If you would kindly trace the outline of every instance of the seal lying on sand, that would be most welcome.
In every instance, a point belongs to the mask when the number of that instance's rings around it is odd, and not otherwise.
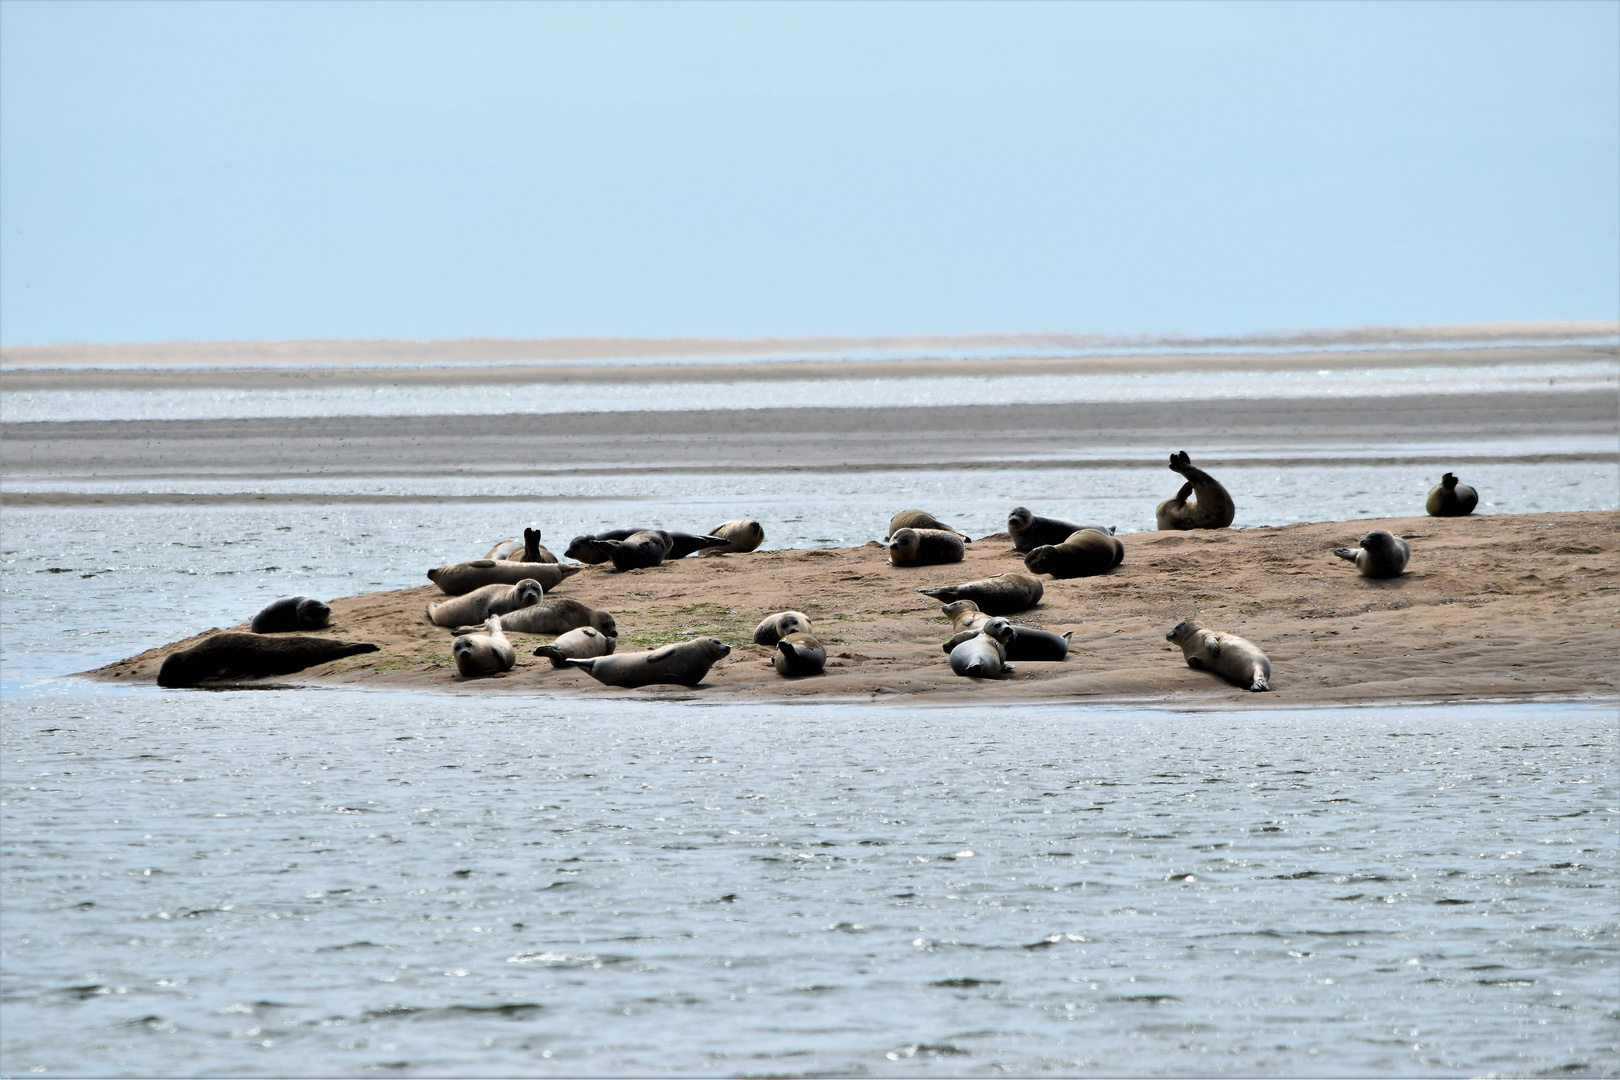
[[[956,675],[978,678],[994,678],[1013,673],[1013,668],[1006,663],[1005,643],[1012,637],[1012,626],[1003,618],[993,618],[979,631],[953,648],[949,656],[950,667]]]
[[[550,563],[529,563],[484,559],[443,566],[427,571],[427,577],[447,595],[458,596],[491,584],[514,585],[523,580],[533,578],[548,593],[556,588],[564,579],[580,572],[581,567]]]
[[[976,632],[993,617],[981,611],[973,600],[958,600],[942,606],[942,614],[951,621],[953,630],[957,633],[970,630]],[[919,590],[920,593],[928,590]]]
[[[379,651],[376,644],[305,636],[269,636],[252,633],[225,632],[209,636],[190,648],[173,653],[164,659],[157,677],[158,685],[165,687],[187,687],[204,680],[294,673],[312,666],[348,656]]]
[[[544,597],[540,583],[533,579],[525,579],[513,585],[488,585],[450,600],[425,605],[428,621],[443,627],[453,627],[482,622],[492,615],[504,615],[538,603]]]
[[[1018,507],[1009,513],[1007,521],[1009,534],[1017,551],[1027,553],[1039,546],[1061,544],[1075,532],[1086,529],[1093,529],[1112,535],[1116,527],[1079,524],[1063,520],[1036,516],[1026,507]]]
[[[752,639],[755,644],[768,647],[772,647],[782,638],[795,633],[809,633],[811,629],[811,621],[807,615],[796,611],[784,611],[766,617],[755,629]]]
[[[772,663],[777,672],[786,677],[795,677],[819,674],[824,670],[826,659],[825,649],[818,639],[806,632],[795,632],[784,636],[776,642]]]
[[[1003,644],[1004,658],[1009,661],[1061,661],[1065,659],[1070,646],[1069,640],[1073,630],[1060,635],[1037,629],[1010,624],[1012,634]],[[943,651],[949,655],[956,647],[979,633],[990,620],[986,620],[983,625],[962,630],[943,643]]]
[[[567,659],[583,659],[608,655],[614,652],[617,641],[616,637],[605,635],[590,627],[580,627],[558,636],[552,643],[535,648],[532,655],[548,657],[554,668],[565,667]]]
[[[1254,644],[1238,636],[1205,629],[1198,621],[1186,620],[1179,623],[1166,634],[1166,639],[1182,648],[1187,665],[1196,670],[1209,670],[1237,685],[1256,692],[1269,691],[1270,662],[1266,655]]]
[[[330,609],[327,604],[313,597],[297,595],[277,599],[258,612],[250,622],[250,630],[257,634],[312,630],[327,626],[330,620]]]
[[[597,564],[614,559],[614,543],[642,542],[643,534],[652,533],[665,538],[664,551],[659,560],[682,558],[705,549],[729,550],[730,541],[718,535],[694,534],[649,528],[608,530],[601,533],[575,537],[565,552],[566,556],[582,562]],[[658,565],[655,561],[635,566],[619,567],[616,560],[615,565],[620,569],[632,569]]]
[[[972,543],[971,539],[961,532],[924,511],[912,509],[899,512],[892,517],[889,524],[888,535],[892,536],[902,528],[936,530],[952,533],[961,537],[964,543]]]
[[[615,637],[617,633],[616,623],[613,616],[605,611],[594,609],[576,600],[567,597],[549,596],[534,604],[520,608],[502,616],[503,627],[508,633],[560,635],[580,627],[589,627],[608,637]]]
[[[1333,550],[1334,555],[1355,563],[1359,572],[1364,576],[1372,578],[1394,578],[1404,572],[1410,553],[1409,545],[1405,540],[1384,530],[1375,530],[1362,538],[1357,548],[1341,547]]]
[[[669,645],[650,651],[606,656],[587,659],[566,659],[568,665],[580,668],[605,685],[630,688],[668,683],[690,686],[698,685],[715,662],[729,655],[730,648],[717,638],[707,637]]]
[[[1478,502],[1478,493],[1474,488],[1460,483],[1454,474],[1448,472],[1443,475],[1440,486],[1433,488],[1427,495],[1426,510],[1429,515],[1439,517],[1466,516],[1472,513]]]
[[[919,593],[932,597],[944,604],[965,600],[971,600],[981,612],[993,616],[1013,614],[1037,606],[1044,594],[1044,585],[1040,579],[1024,573],[1012,572],[967,582],[959,585],[918,589]]]
[[[1173,498],[1162,503],[1156,509],[1157,529],[1162,530],[1218,529],[1230,527],[1235,515],[1235,507],[1227,489],[1202,470],[1192,465],[1186,452],[1171,454],[1169,468],[1185,477],[1188,481]],[[1195,496],[1197,501],[1189,503],[1188,499]]]
[[[966,553],[961,535],[941,530],[902,528],[894,533],[883,546],[888,548],[890,564],[899,567],[907,567],[942,564],[961,561]]]
[[[525,528],[523,540],[506,540],[495,545],[484,557],[489,559],[525,562],[535,562],[556,563],[557,560],[553,554],[539,543],[542,534],[540,530]]]
[[[596,542],[598,547],[606,549],[614,568],[621,572],[659,566],[671,549],[672,538],[669,533],[659,530],[644,530],[621,540],[609,540]]]
[[[504,634],[499,615],[490,615],[481,628],[483,632],[457,636],[452,643],[451,652],[459,674],[468,678],[511,670],[515,663],[515,652]]]
[[[600,564],[608,561],[609,553],[607,549],[597,546],[601,541],[612,540],[623,540],[632,535],[648,530],[640,528],[629,528],[608,530],[594,534],[584,534],[573,538],[565,551],[565,557],[589,564]]]
[[[710,536],[722,538],[727,541],[727,546],[710,548],[704,552],[704,555],[749,552],[755,550],[762,544],[765,537],[763,528],[757,520],[749,519],[740,519],[723,522],[708,531]]]
[[[1024,561],[1027,568],[1034,573],[1047,573],[1056,578],[1070,578],[1099,575],[1110,570],[1123,560],[1124,548],[1120,539],[1106,533],[1087,528],[1073,533],[1060,544],[1037,546],[1026,555]]]

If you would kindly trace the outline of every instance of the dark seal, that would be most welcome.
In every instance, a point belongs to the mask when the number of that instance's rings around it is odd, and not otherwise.
[[[330,609],[327,604],[313,597],[299,595],[279,598],[258,612],[249,623],[252,633],[262,634],[313,630],[325,627],[330,622]]]
[[[287,637],[235,632],[213,634],[190,648],[173,653],[164,660],[156,680],[162,687],[188,687],[205,680],[288,674],[347,656],[378,651],[376,644],[305,636]]]

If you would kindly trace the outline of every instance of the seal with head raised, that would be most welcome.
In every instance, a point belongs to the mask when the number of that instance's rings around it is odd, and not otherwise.
[[[1410,549],[1407,541],[1384,530],[1374,530],[1362,538],[1357,548],[1343,547],[1333,549],[1333,554],[1343,559],[1354,562],[1361,575],[1371,578],[1395,578],[1404,572],[1410,556]]]
[[[1065,659],[1070,646],[1071,630],[1061,635],[1033,628],[1011,624],[1011,635],[1003,644],[1004,658],[1009,661],[1061,661]],[[961,630],[943,643],[943,651],[950,655],[956,647],[982,631],[984,624]]]
[[[1162,530],[1218,529],[1230,527],[1235,515],[1235,506],[1227,490],[1209,474],[1191,464],[1189,456],[1185,451],[1171,454],[1169,468],[1185,477],[1187,481],[1174,497],[1160,504],[1156,510],[1157,529]]]
[[[276,636],[237,632],[225,632],[211,635],[189,648],[172,653],[164,659],[157,677],[158,686],[167,687],[188,687],[205,680],[288,674],[347,656],[379,651],[376,644],[306,636]]]
[[[491,584],[514,585],[525,579],[535,579],[547,593],[556,588],[564,579],[580,572],[582,567],[551,563],[535,563],[482,559],[439,567],[428,571],[426,576],[447,595],[458,596]]]
[[[949,654],[949,664],[954,673],[961,676],[979,678],[994,678],[1013,673],[1013,669],[1006,661],[1005,643],[1012,637],[1012,627],[1006,620],[998,617],[992,619],[979,631],[955,646]]]
[[[979,611],[992,616],[1010,615],[1037,606],[1044,594],[1044,585],[1041,579],[1025,573],[1011,572],[954,585],[918,589],[919,593],[929,596],[947,605],[964,600],[972,601]]]
[[[1442,477],[1441,484],[1429,491],[1426,502],[1426,510],[1429,515],[1439,517],[1466,516],[1472,513],[1478,504],[1478,493],[1473,487],[1461,484],[1453,473],[1447,472]]]
[[[1239,686],[1256,692],[1269,691],[1270,664],[1267,655],[1251,642],[1239,636],[1210,630],[1193,620],[1183,620],[1166,634],[1167,640],[1181,647],[1188,666],[1196,670],[1208,670]]]
[[[1107,572],[1122,562],[1124,551],[1123,543],[1114,536],[1090,528],[1077,531],[1059,544],[1037,546],[1026,555],[1024,561],[1027,568],[1034,573],[1045,573],[1057,578],[1071,578],[1097,575]]]
[[[484,557],[489,559],[525,562],[534,562],[557,563],[557,558],[540,543],[541,530],[525,528],[523,540],[506,540],[495,545]]]
[[[608,637],[617,637],[617,629],[614,617],[606,611],[595,609],[569,597],[547,596],[534,604],[520,608],[502,616],[503,626],[508,633],[558,635],[583,627],[590,627]]]
[[[811,629],[811,620],[807,615],[796,611],[783,611],[765,617],[754,630],[752,639],[755,644],[772,648],[782,638],[794,633],[809,633]]]
[[[902,528],[937,530],[952,533],[961,537],[964,543],[972,543],[971,539],[952,526],[946,524],[927,512],[920,510],[913,509],[900,511],[893,516],[889,524],[888,535],[892,536]]]
[[[958,633],[970,630],[976,632],[993,617],[983,612],[973,600],[958,600],[942,606],[942,614],[951,621],[953,630]],[[920,593],[928,590],[919,590]]]
[[[727,541],[727,546],[710,548],[703,553],[709,555],[750,552],[756,550],[763,543],[765,536],[762,525],[755,519],[738,519],[723,522],[709,530],[709,535],[722,538]]]
[[[606,685],[629,688],[658,684],[698,685],[715,662],[729,655],[731,649],[717,638],[705,637],[664,646],[655,650],[585,659],[567,659],[566,664],[582,669],[598,681]]]
[[[590,627],[580,627],[559,635],[552,643],[535,648],[532,655],[549,657],[553,668],[565,667],[567,659],[583,659],[608,655],[614,652],[617,641],[616,637],[606,635]]]
[[[426,614],[429,621],[441,627],[453,627],[482,622],[492,615],[505,615],[538,603],[543,597],[543,588],[535,579],[526,579],[513,585],[489,585],[446,601],[426,604]]]
[[[1060,519],[1037,516],[1025,507],[1018,507],[1009,513],[1007,521],[1009,534],[1017,551],[1027,553],[1040,546],[1061,544],[1075,532],[1086,529],[1094,529],[1111,535],[1116,531],[1114,526],[1089,525],[1079,524]]]
[[[313,597],[300,595],[279,598],[268,605],[255,615],[250,623],[250,631],[260,634],[311,630],[323,628],[330,622],[330,609],[327,604]]]
[[[941,530],[901,528],[882,545],[887,548],[890,564],[899,567],[909,567],[960,562],[966,553],[961,535]]]
[[[784,677],[798,677],[823,673],[826,662],[825,647],[809,632],[794,632],[784,636],[775,642],[772,663],[776,671]]]
[[[515,665],[515,652],[504,634],[500,615],[490,615],[478,632],[457,636],[452,643],[451,652],[459,674],[468,678],[508,671]]]

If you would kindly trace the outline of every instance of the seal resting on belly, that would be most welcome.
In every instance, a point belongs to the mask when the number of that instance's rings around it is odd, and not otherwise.
[[[560,635],[580,627],[591,627],[607,637],[617,637],[616,621],[608,612],[592,608],[576,600],[567,597],[549,596],[534,604],[520,608],[502,616],[503,629],[510,633]],[[469,627],[456,632],[472,632],[474,628]]]
[[[932,515],[924,511],[914,509],[900,511],[892,517],[889,526],[888,535],[892,536],[902,528],[921,529],[928,529],[952,533],[961,537],[964,543],[972,543],[971,539],[955,528],[941,521]]]
[[[552,643],[535,648],[532,655],[548,657],[554,668],[565,667],[567,659],[582,659],[610,655],[615,651],[617,639],[588,626],[574,629],[558,636]]]
[[[656,684],[677,684],[691,687],[699,684],[712,666],[730,653],[731,649],[717,638],[707,637],[669,645],[651,651],[614,655],[588,659],[567,659],[566,664],[582,669],[598,681],[610,686],[632,688]]]
[[[1182,648],[1187,665],[1196,670],[1208,670],[1239,686],[1255,692],[1269,691],[1270,662],[1262,650],[1242,637],[1206,629],[1197,621],[1183,620],[1166,634],[1166,639]]]
[[[1466,516],[1472,513],[1478,502],[1478,493],[1473,487],[1461,484],[1454,474],[1447,472],[1442,477],[1441,484],[1429,491],[1426,502],[1426,510],[1429,515],[1439,517]]]
[[[1192,465],[1186,452],[1171,454],[1169,468],[1188,480],[1173,498],[1162,503],[1156,509],[1157,529],[1162,530],[1218,529],[1230,527],[1235,515],[1235,507],[1227,490],[1209,474]],[[1190,496],[1196,500],[1189,503]]]
[[[1124,548],[1122,542],[1112,535],[1089,528],[1076,531],[1059,544],[1037,546],[1025,556],[1025,565],[1032,572],[1049,574],[1056,578],[1071,578],[1097,575],[1108,572],[1123,560]]]
[[[486,559],[482,559],[439,567],[427,572],[427,577],[447,595],[458,596],[491,584],[514,585],[525,579],[534,578],[548,594],[565,579],[581,571],[582,567],[550,563],[531,563]]]
[[[893,534],[883,546],[888,548],[890,564],[899,567],[908,567],[942,564],[961,561],[966,553],[961,535],[941,530],[902,528]]]
[[[1409,545],[1403,538],[1397,537],[1385,530],[1375,530],[1362,538],[1357,548],[1341,547],[1333,550],[1333,554],[1343,559],[1354,562],[1362,575],[1372,578],[1394,578],[1404,572],[1410,555]]]
[[[1016,613],[1037,606],[1044,594],[1044,585],[1040,579],[1026,573],[1012,572],[967,582],[959,585],[924,588],[917,590],[947,605],[962,600],[972,601],[981,612],[992,616],[1000,616]]]
[[[1008,532],[1017,551],[1027,553],[1039,546],[1061,544],[1075,532],[1087,529],[1093,529],[1112,535],[1116,527],[1108,526],[1079,524],[1060,519],[1037,516],[1025,507],[1018,507],[1009,513],[1007,520]]]
[[[224,632],[209,636],[190,648],[173,653],[164,659],[157,677],[158,685],[165,687],[187,687],[205,680],[287,674],[347,656],[379,651],[376,644],[306,636],[271,636],[252,633]]]
[[[444,628],[482,622],[492,615],[504,615],[538,603],[543,597],[543,590],[537,580],[525,579],[513,585],[489,585],[452,599],[426,605],[426,614],[429,621]]]
[[[330,618],[330,609],[327,604],[313,597],[300,595],[279,598],[258,612],[250,622],[250,631],[259,634],[302,631],[319,629],[328,625]]]
[[[1033,628],[1010,624],[1012,634],[1003,644],[1004,658],[1009,661],[1061,661],[1065,659],[1070,646],[1069,640],[1073,630],[1060,635]],[[949,655],[956,647],[982,631],[984,625],[989,625],[987,620],[983,624],[962,630],[943,643],[943,651]]]

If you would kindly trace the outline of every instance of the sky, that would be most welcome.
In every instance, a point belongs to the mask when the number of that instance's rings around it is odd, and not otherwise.
[[[981,332],[1240,333],[1335,327],[1620,318],[1620,3],[519,4],[4,2],[0,4],[0,343],[583,336],[731,337]]]

